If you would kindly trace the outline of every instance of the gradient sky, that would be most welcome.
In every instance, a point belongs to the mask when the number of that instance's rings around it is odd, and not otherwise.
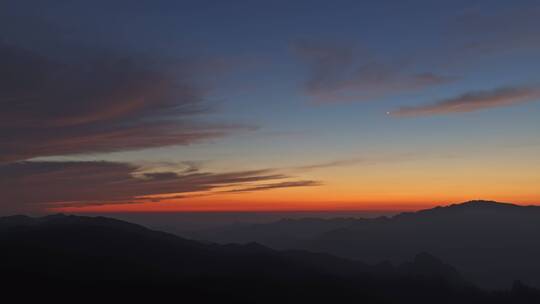
[[[59,212],[339,210],[405,210],[481,198],[527,204],[540,203],[540,5],[538,1],[87,1],[23,1],[0,2],[0,184],[0,213],[29,212]]]

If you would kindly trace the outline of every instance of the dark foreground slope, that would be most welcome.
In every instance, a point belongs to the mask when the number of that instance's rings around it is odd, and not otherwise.
[[[32,296],[54,302],[73,301],[77,302],[90,301],[102,303],[117,301],[126,302],[143,299],[154,302],[166,297],[176,302],[197,303],[212,302],[261,303],[313,302],[338,303],[342,302],[377,303],[532,303],[540,299],[537,291],[516,283],[511,291],[494,293],[482,291],[468,284],[453,268],[426,254],[420,254],[411,262],[395,266],[384,264],[372,266],[327,255],[298,251],[279,252],[254,244],[225,246],[195,242],[164,233],[149,230],[141,226],[106,218],[95,218],[57,215],[37,219],[21,216],[0,218],[0,254],[3,295],[15,292],[20,302]]]
[[[426,251],[455,266],[466,277],[476,283],[486,287],[500,288],[509,285],[514,280],[519,279],[540,288],[540,207],[524,206],[486,201],[473,201],[465,203],[408,213],[403,213],[390,218],[383,217],[374,219],[334,219],[330,220],[316,219],[284,220],[275,223],[239,226],[198,233],[197,238],[226,243],[256,242],[278,249],[288,249],[293,248],[330,253],[338,256],[357,259],[371,263],[387,260],[397,262],[407,260],[419,252]]]

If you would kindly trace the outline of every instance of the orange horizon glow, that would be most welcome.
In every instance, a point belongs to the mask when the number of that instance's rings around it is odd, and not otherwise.
[[[362,212],[407,212],[460,203],[478,198],[463,199],[429,200],[401,201],[397,202],[381,201],[362,202],[358,201],[314,201],[256,200],[251,201],[248,197],[241,199],[225,199],[221,197],[212,198],[204,197],[205,198],[183,199],[173,201],[151,202],[120,204],[108,204],[81,206],[57,207],[49,208],[48,211],[66,213],[152,213],[187,212]],[[491,199],[496,201],[505,202],[521,205],[540,205],[536,199],[514,201],[501,199]]]
[[[190,212],[349,212],[367,211],[371,212],[412,211],[424,209],[437,206],[437,204],[428,205],[424,204],[404,205],[362,205],[361,207],[353,204],[348,204],[334,205],[333,207],[311,206],[292,203],[282,202],[276,208],[276,202],[266,202],[263,204],[255,204],[246,209],[245,206],[237,206],[230,204],[217,205],[213,204],[183,205],[185,204],[171,204],[167,206],[154,206],[150,203],[139,203],[133,204],[127,207],[123,204],[115,204],[78,207],[68,207],[50,208],[49,211],[65,213],[93,213],[97,212],[114,213],[124,212],[145,213]]]

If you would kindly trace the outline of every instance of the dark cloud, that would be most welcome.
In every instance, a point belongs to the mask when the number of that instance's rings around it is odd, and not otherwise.
[[[313,186],[319,183],[314,181],[288,181],[258,185],[259,182],[282,180],[291,178],[290,176],[278,173],[273,170],[255,170],[220,173],[205,172],[199,169],[182,173],[168,172],[155,172],[147,173],[141,172],[141,168],[135,164],[116,162],[94,161],[54,162],[32,161],[27,161],[0,165],[0,189],[2,189],[2,209],[6,210],[19,208],[38,209],[46,208],[48,204],[58,204],[74,206],[81,206],[99,204],[110,204],[157,201],[161,199],[148,199],[143,196],[172,194],[174,198],[192,197],[189,193],[198,192],[205,196],[209,191],[223,187],[236,187],[242,191],[259,191],[277,188],[307,186]]]
[[[404,64],[391,63],[378,60],[367,52],[350,45],[341,45],[328,43],[324,44],[305,41],[298,41],[292,44],[296,54],[308,63],[310,70],[309,78],[305,86],[307,94],[313,97],[316,102],[363,101],[420,89],[455,81],[456,77],[440,75],[430,72],[411,72],[407,70]]]
[[[195,73],[192,66],[179,64],[169,68],[146,59],[115,55],[107,53],[87,54],[63,59],[53,58],[16,47],[0,44],[0,143],[0,163],[44,156],[117,151],[174,145],[185,145],[205,139],[220,136],[240,127],[233,125],[204,123],[193,119],[196,115],[207,112],[210,108],[203,102],[204,90],[196,86],[190,74]]]
[[[439,115],[457,113],[471,112],[490,108],[508,106],[540,100],[540,88],[536,87],[508,87],[506,88],[500,88],[488,91],[484,91],[470,92],[457,97],[444,100],[429,104],[417,106],[403,107],[389,113],[394,116],[420,116]]]

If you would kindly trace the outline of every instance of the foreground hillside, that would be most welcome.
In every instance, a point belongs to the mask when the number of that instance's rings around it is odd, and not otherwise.
[[[452,267],[427,254],[419,254],[413,261],[395,266],[387,263],[372,266],[328,255],[297,251],[280,252],[253,243],[245,245],[220,245],[200,243],[113,219],[57,215],[41,218],[15,216],[0,219],[0,259],[5,262],[0,265],[5,293],[17,291],[22,287],[29,292],[17,293],[20,299],[54,293],[57,302],[76,296],[79,301],[92,299],[102,301],[116,297],[125,301],[145,298],[154,301],[167,296],[174,296],[178,301],[254,303],[313,302],[340,303],[355,299],[359,302],[382,303],[525,303],[540,300],[537,291],[516,282],[509,292],[486,292],[472,286]]]
[[[401,214],[389,218],[363,219],[341,218],[328,220],[314,219],[284,220],[268,224],[244,225],[198,232],[194,237],[221,243],[235,243],[256,242],[278,249],[303,249],[313,251],[330,253],[339,256],[374,263],[386,260],[400,262],[409,259],[419,252],[426,251],[453,265],[469,279],[482,286],[499,288],[507,286],[516,278],[540,288],[540,207],[519,205],[486,201],[472,201],[465,203]]]

